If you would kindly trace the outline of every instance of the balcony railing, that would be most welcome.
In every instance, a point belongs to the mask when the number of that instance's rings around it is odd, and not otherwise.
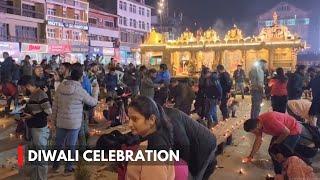
[[[1,4],[0,2],[0,12],[7,13],[7,14],[11,14],[23,16],[34,18],[40,19],[44,19],[44,13],[40,13],[36,11],[32,10],[25,9],[21,9],[11,5]]]
[[[89,8],[89,4],[87,3],[75,0],[47,0],[47,2],[57,3],[71,5],[69,6],[73,6],[84,9],[88,9]]]
[[[46,39],[34,38],[23,37],[9,36],[0,36],[0,40],[2,41],[15,42],[30,43],[46,43]]]

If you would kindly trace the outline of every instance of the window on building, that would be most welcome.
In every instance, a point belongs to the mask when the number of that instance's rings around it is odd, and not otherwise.
[[[5,40],[7,40],[8,32],[8,24],[0,23],[0,39]]]
[[[142,12],[142,8],[140,7],[139,7],[139,14],[140,16]]]
[[[145,30],[145,22],[142,22],[142,29]]]
[[[37,36],[37,28],[24,26],[16,26],[16,36],[19,40],[24,41],[30,42],[31,41],[36,41],[38,39]]]
[[[136,13],[136,5],[133,5],[133,13]]]
[[[145,14],[145,10],[146,9],[142,8],[142,14],[140,15],[144,16]]]
[[[309,18],[305,18],[304,20],[304,24],[307,25],[311,24],[310,23],[310,19]]]
[[[113,28],[114,27],[114,23],[110,21],[106,21],[104,22],[106,27],[110,27]]]
[[[147,10],[147,17],[150,17],[150,10]]]
[[[273,25],[273,21],[272,20],[268,20],[266,21],[265,22],[265,26],[269,27]]]
[[[133,20],[133,27],[136,28],[137,28],[137,24],[136,20]]]
[[[78,20],[80,19],[80,15],[79,14],[75,14],[75,19]]]
[[[133,27],[133,19],[130,19],[130,27]]]
[[[125,2],[123,2],[123,10],[126,11],[127,9],[127,3]]]
[[[55,29],[49,28],[47,29],[48,35],[47,33],[48,37],[49,38],[55,38]]]
[[[123,9],[123,2],[121,0],[119,3],[119,9]]]
[[[131,3],[129,6],[129,12],[133,12],[133,7]]]
[[[68,30],[64,32],[64,39],[72,39],[72,31],[70,30]]]
[[[139,21],[139,29],[142,29],[142,23],[143,22]]]
[[[119,17],[119,24],[122,25],[123,23],[123,17]]]
[[[74,31],[73,34],[73,39],[76,40],[80,40],[80,32],[78,32]]]
[[[94,40],[94,41],[98,40],[98,36],[97,35],[91,34],[89,37],[90,40]]]
[[[97,24],[97,19],[95,18],[89,18],[89,24],[95,24],[93,25]]]
[[[23,16],[36,18],[36,15],[35,6],[34,6],[27,4],[22,4],[22,14]]]
[[[150,24],[148,22],[146,25],[146,30],[149,31],[150,29]]]
[[[287,25],[291,26],[295,26],[296,24],[296,19],[288,19],[287,21]]]
[[[123,25],[126,26],[127,26],[127,18],[125,17],[123,17]]]
[[[128,37],[126,32],[121,32],[121,41],[124,42],[128,42]]]
[[[48,8],[47,11],[48,16],[49,15],[56,16],[56,9],[52,9]]]

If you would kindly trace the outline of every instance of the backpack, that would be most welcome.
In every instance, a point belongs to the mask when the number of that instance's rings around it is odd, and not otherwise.
[[[209,98],[220,99],[222,95],[222,89],[219,81],[216,75],[215,74],[211,76],[210,79],[207,79],[205,90],[204,89],[206,97]]]
[[[3,84],[2,87],[2,93],[6,96],[15,96],[18,92],[17,85],[16,87],[13,83],[9,82],[7,82]]]

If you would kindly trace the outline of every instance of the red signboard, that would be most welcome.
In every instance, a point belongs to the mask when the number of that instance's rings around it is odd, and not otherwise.
[[[72,46],[65,44],[67,45],[49,45],[49,49],[48,52],[54,54],[61,54],[68,53],[72,52],[71,47]]]
[[[21,52],[32,53],[47,53],[48,47],[47,45],[43,44],[34,44],[22,43],[21,46]]]

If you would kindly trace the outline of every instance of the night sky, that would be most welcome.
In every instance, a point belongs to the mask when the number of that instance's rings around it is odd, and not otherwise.
[[[245,24],[252,23],[252,21],[255,21],[257,16],[267,11],[281,1],[281,0],[169,0],[170,10],[173,15],[173,10],[183,12],[185,19],[185,24],[194,25],[195,22],[197,22],[197,28],[201,27],[206,28],[210,26],[214,26],[216,24],[217,20],[222,21],[225,26],[229,26],[235,23],[238,24]],[[320,0],[282,0],[291,3],[297,7],[307,11],[309,11],[312,9],[320,7]],[[147,3],[153,3],[159,0],[146,0]],[[318,12],[318,16],[320,16],[320,12],[319,9],[313,10]]]

